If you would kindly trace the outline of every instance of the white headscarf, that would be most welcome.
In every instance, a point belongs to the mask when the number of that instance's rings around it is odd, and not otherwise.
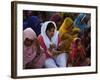
[[[58,44],[58,34],[55,22],[51,21],[47,21],[43,23],[41,29],[41,34],[43,38],[45,44],[47,48],[50,48],[50,44],[54,43],[56,46],[57,48]],[[51,39],[51,42],[50,40],[46,34],[46,31],[47,25],[50,23],[54,24],[55,30],[54,35]]]

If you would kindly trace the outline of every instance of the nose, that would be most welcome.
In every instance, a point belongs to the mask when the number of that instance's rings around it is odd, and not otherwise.
[[[52,37],[54,34],[54,32],[52,32],[51,35]]]

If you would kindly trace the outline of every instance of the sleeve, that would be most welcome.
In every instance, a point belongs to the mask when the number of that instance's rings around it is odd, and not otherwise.
[[[43,38],[40,34],[38,37],[38,40],[41,46],[45,51],[46,49],[46,48],[45,44],[43,40]]]
[[[59,35],[58,36],[58,46],[61,41],[61,39]]]
[[[46,55],[46,57],[51,57],[51,55],[49,55],[48,51],[45,44],[43,40],[43,38],[40,34],[38,37],[38,40],[42,48],[43,48]]]

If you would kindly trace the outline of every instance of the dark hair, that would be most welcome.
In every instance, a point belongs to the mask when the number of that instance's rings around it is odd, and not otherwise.
[[[77,41],[75,41],[77,45],[81,40],[79,39],[79,38],[75,40]]]
[[[46,31],[49,30],[53,29],[51,28],[55,28],[55,27],[53,23],[49,23],[47,26]]]

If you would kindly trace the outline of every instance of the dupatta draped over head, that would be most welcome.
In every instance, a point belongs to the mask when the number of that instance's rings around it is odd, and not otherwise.
[[[59,30],[59,35],[60,35],[62,41],[64,40],[65,41],[65,49],[64,49],[65,51],[69,52],[69,48],[72,41],[76,37],[77,37],[78,33],[80,30],[79,28],[74,27],[74,25],[73,25],[74,23],[73,20],[70,17],[67,17],[67,18],[66,17],[63,23],[61,26]],[[69,30],[69,28],[71,29]],[[70,27],[71,27],[71,28]]]
[[[69,62],[74,66],[80,66],[84,63],[86,54],[84,48],[81,43],[81,39],[80,38],[76,38],[72,41],[71,45],[70,49],[71,47],[71,50],[69,56]],[[80,45],[78,44],[80,41]]]
[[[66,29],[72,26],[70,25],[73,25],[73,20],[70,18],[69,17],[65,18],[65,19],[59,30],[59,31],[61,37],[64,33],[68,32],[70,32]]]
[[[46,57],[46,56],[43,49],[41,47],[38,43],[39,42],[34,40],[38,40],[36,39],[37,37],[35,33],[31,28],[28,28],[24,30],[24,42],[26,38],[28,38],[34,41],[35,41],[31,46],[28,47],[24,45],[24,59],[23,57],[24,61],[23,59],[24,64],[24,68],[29,69],[30,69],[33,68],[31,69],[36,68],[42,68],[44,64]],[[40,48],[39,49],[39,47],[40,47]],[[39,50],[39,51],[38,52],[38,50]]]
[[[50,44],[54,43],[56,46],[57,48],[58,44],[58,34],[55,22],[51,21],[47,21],[43,23],[41,30],[41,34],[43,38],[45,44],[47,48],[50,48]],[[50,40],[46,34],[46,29],[49,23],[52,23],[54,25],[55,29],[54,35],[51,39],[51,42]]]
[[[24,50],[23,54],[24,58],[23,57],[24,65],[24,69],[25,67],[25,65],[29,62],[33,60],[31,59],[34,59],[36,55],[36,50],[32,48],[32,46],[27,47],[27,46],[24,45]],[[36,35],[34,31],[30,28],[26,28],[24,31],[23,36],[24,34],[24,42],[26,38],[33,40],[36,38]]]

